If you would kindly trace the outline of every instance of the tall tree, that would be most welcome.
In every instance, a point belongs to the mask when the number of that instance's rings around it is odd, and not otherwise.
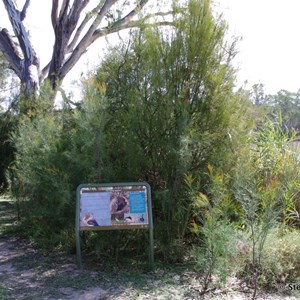
[[[251,96],[250,98],[252,103],[257,106],[264,104],[266,96],[265,93],[264,89],[264,85],[261,83],[257,83],[259,84],[254,84],[252,87]]]
[[[285,90],[280,90],[274,95],[268,95],[267,99],[267,103],[271,109],[270,108],[271,114],[276,115],[280,111],[282,118],[282,122],[285,129],[289,130],[293,130],[300,131],[300,91],[296,92],[296,93]]]
[[[87,48],[99,38],[119,31],[125,29],[139,26],[141,21],[146,22],[152,19],[156,15],[161,17],[169,13],[156,12],[146,15],[137,20],[136,18],[148,2],[153,2],[153,0],[141,0],[137,1],[127,0],[100,0],[96,1],[84,0],[52,0],[51,20],[55,38],[52,57],[48,64],[41,69],[40,67],[39,56],[35,51],[30,37],[24,23],[29,5],[31,0],[26,0],[21,11],[17,8],[13,0],[2,0],[14,32],[14,36],[4,27],[0,32],[0,49],[3,53],[8,61],[11,67],[20,79],[25,95],[29,95],[31,91],[38,91],[40,85],[46,77],[51,80],[52,89],[56,89],[68,73],[76,64],[82,55],[86,52]],[[170,22],[162,21],[157,23],[157,25],[170,24]]]

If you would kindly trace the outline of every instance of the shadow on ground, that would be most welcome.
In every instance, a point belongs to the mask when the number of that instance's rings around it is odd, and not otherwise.
[[[161,270],[154,272],[147,272],[148,262],[138,265],[133,265],[129,260],[127,264],[109,263],[106,258],[96,256],[92,254],[84,255],[84,270],[79,270],[76,263],[76,255],[56,252],[43,252],[28,241],[12,234],[12,228],[16,220],[14,204],[9,198],[0,198],[0,299],[115,299],[136,299],[145,294],[152,294],[154,297],[147,299],[159,299],[162,293],[166,296],[161,299],[167,299],[173,293],[170,289],[178,290],[178,285],[182,284],[184,280],[182,269],[172,273]],[[165,287],[163,292],[157,288],[162,285]],[[180,292],[184,298],[183,285]]]
[[[100,257],[92,253],[83,255],[84,269],[80,271],[76,264],[76,255],[60,252],[42,251],[37,247],[26,240],[8,233],[16,220],[13,202],[6,198],[0,199],[0,299],[29,299],[42,299],[46,300],[63,299],[97,300],[102,299],[126,300],[141,299],[170,299],[174,300],[191,299],[250,299],[251,291],[246,289],[242,290],[236,281],[232,281],[228,286],[218,287],[202,297],[200,293],[201,289],[201,275],[191,271],[185,266],[180,265],[172,266],[159,266],[152,272],[147,271],[148,262],[139,265],[129,260],[118,264],[109,262],[109,258]],[[256,298],[273,300],[286,299],[293,300],[297,298],[282,295],[266,294],[266,293]]]
[[[12,226],[16,220],[15,210],[13,201],[9,198],[8,197],[0,196],[0,235],[4,234],[8,229],[8,228]]]

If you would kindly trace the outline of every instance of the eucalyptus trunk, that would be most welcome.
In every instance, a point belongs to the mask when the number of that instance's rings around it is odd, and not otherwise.
[[[159,12],[143,16],[142,20],[131,20],[138,15],[146,4],[151,1],[147,0],[131,1],[127,2],[121,5],[131,4],[130,10],[125,9],[120,11],[118,7],[119,0],[103,0],[98,2],[94,7],[88,8],[89,0],[52,0],[51,19],[55,39],[54,41],[52,57],[43,69],[40,69],[39,58],[34,49],[28,31],[23,22],[26,16],[27,10],[30,4],[30,0],[26,0],[22,10],[18,10],[13,0],[2,0],[14,32],[13,36],[6,28],[1,30],[0,35],[0,48],[9,63],[10,67],[20,79],[23,92],[27,96],[33,94],[37,95],[41,84],[45,79],[49,79],[54,92],[58,89],[63,79],[77,63],[81,57],[94,42],[101,37],[117,32],[121,30],[140,26],[141,22],[146,25],[152,26],[165,25],[171,25],[172,22],[162,20],[162,21],[146,23],[155,16],[163,17],[171,12]],[[127,12],[122,14],[123,11]]]

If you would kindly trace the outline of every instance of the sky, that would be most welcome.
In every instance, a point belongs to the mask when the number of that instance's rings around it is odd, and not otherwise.
[[[250,88],[253,84],[258,83],[264,84],[266,93],[274,94],[283,89],[293,92],[297,92],[300,87],[300,20],[299,16],[300,6],[300,0],[218,0],[225,18],[229,24],[231,34],[242,37],[242,39],[238,44],[238,48],[239,52],[234,63],[239,68],[238,77],[238,84],[243,85],[244,81],[248,81],[247,87]]]
[[[300,19],[299,15],[300,7],[300,0],[214,0],[214,8],[222,13],[229,26],[229,36],[233,35],[242,37],[237,46],[238,52],[233,64],[238,68],[236,87],[243,86],[250,89],[253,84],[260,83],[264,84],[266,93],[274,94],[283,89],[296,93],[300,87],[300,78],[299,74],[300,68]],[[50,7],[52,0],[32,0],[27,15],[27,21],[34,45],[38,53],[42,53],[41,58],[41,66],[45,65],[51,56],[53,41],[50,19]],[[92,60],[100,58],[104,48],[103,39],[91,48],[65,80],[65,86],[69,86],[71,82],[77,79],[80,74],[85,73],[93,66]],[[4,9],[1,0],[0,5],[0,27],[5,27],[7,22],[3,13]],[[25,0],[15,0],[21,7]]]

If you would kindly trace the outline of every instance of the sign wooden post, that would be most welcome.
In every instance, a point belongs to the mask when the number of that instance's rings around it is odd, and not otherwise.
[[[154,250],[151,193],[150,185],[145,182],[134,182],[130,183],[118,183],[96,184],[82,184],[78,186],[76,193],[76,220],[75,224],[76,242],[76,249],[78,266],[82,269],[82,264],[80,238],[80,231],[99,230],[107,230],[134,229],[138,228],[143,229],[148,229],[149,233],[149,258],[150,268],[153,269],[154,265]]]

